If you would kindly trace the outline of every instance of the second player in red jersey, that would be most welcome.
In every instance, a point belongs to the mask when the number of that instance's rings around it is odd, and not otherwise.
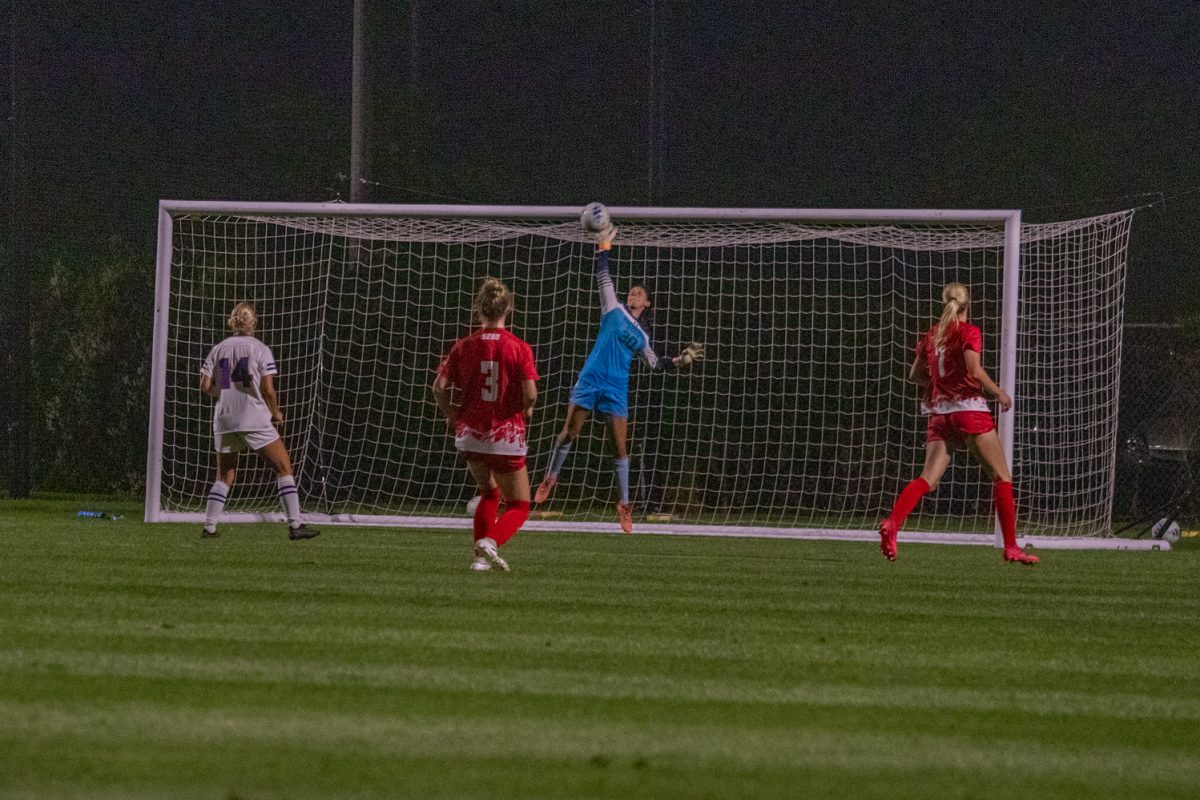
[[[982,365],[982,336],[979,328],[968,322],[970,299],[967,287],[959,282],[945,285],[942,294],[944,306],[940,321],[920,338],[909,378],[922,385],[922,411],[927,417],[926,457],[922,474],[907,485],[896,500],[891,512],[880,524],[881,549],[886,559],[895,560],[897,553],[897,537],[901,525],[922,497],[936,486],[950,463],[952,449],[965,445],[977,454],[994,480],[994,506],[1004,539],[1004,560],[1035,565],[1039,559],[1021,550],[1016,541],[1015,512],[1011,474],[984,395],[985,391],[995,397],[1003,412],[1011,410],[1012,398],[991,379]]]
[[[968,351],[977,359],[982,359],[982,334],[978,326],[957,319],[943,329],[940,324],[934,326],[919,339],[916,349],[912,378],[923,383],[921,410],[927,417],[927,441],[942,440],[953,446],[962,445],[964,437],[986,433],[996,428],[987,405],[980,379],[968,367]],[[1004,393],[997,386],[998,398]]]
[[[456,447],[463,455],[479,489],[480,501],[474,514],[474,570],[481,571],[496,567],[508,571],[508,564],[497,551],[520,527],[529,516],[530,492],[526,463],[526,420],[536,401],[538,376],[530,346],[505,328],[505,322],[513,307],[513,295],[499,279],[486,278],[476,297],[474,310],[482,328],[457,342],[440,366],[432,389],[437,403],[453,430]],[[502,493],[507,508],[497,517]],[[457,389],[457,398],[452,397],[452,389]]]
[[[927,378],[923,400],[928,413],[950,413],[961,410],[988,411],[979,378],[968,371],[965,356],[967,350],[982,356],[982,335],[979,328],[964,320],[948,325],[939,342],[939,325],[932,326],[918,342],[915,362],[924,365]]]

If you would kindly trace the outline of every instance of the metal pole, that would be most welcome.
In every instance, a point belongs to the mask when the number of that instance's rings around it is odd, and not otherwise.
[[[561,206],[414,204],[281,203],[244,201],[196,201],[167,199],[160,202],[160,206],[172,213],[220,213],[246,215],[410,216],[415,217],[449,216],[487,218],[577,218],[580,212],[579,205]],[[990,223],[999,225],[1006,222],[1016,212],[1008,210],[918,209],[813,209],[608,206],[608,211],[616,218],[748,221],[752,220],[848,222],[870,221],[877,222]]]
[[[161,521],[163,511],[161,499],[162,470],[163,460],[168,349],[171,271],[173,247],[173,222],[170,212],[160,202],[156,262],[154,329],[151,362],[151,382],[146,477],[145,522]]]
[[[28,498],[31,488],[31,432],[32,416],[28,389],[33,385],[30,340],[31,318],[28,299],[31,262],[29,243],[29,230],[26,165],[23,150],[20,95],[22,87],[19,72],[18,2],[13,0],[10,21],[10,108],[8,118],[10,134],[9,228],[7,253],[8,265],[7,298],[9,307],[8,346],[9,370],[4,380],[8,394],[7,434],[8,440],[9,496],[13,498]]]
[[[647,114],[648,134],[648,157],[647,164],[648,172],[647,201],[650,206],[658,203],[656,182],[657,176],[656,172],[658,153],[658,96],[657,15],[656,0],[650,0],[649,49]]]
[[[350,203],[363,203],[367,200],[366,186],[363,182],[365,161],[365,139],[364,116],[366,64],[365,31],[365,0],[354,0],[353,15],[352,70],[351,144],[350,167]]]
[[[1015,392],[1017,363],[1018,324],[1021,230],[1022,225],[1020,209],[1011,212],[1005,222],[1005,241],[1003,267],[1003,289],[1000,357],[1001,359],[999,386],[1013,398],[1014,407],[1012,411],[999,414],[998,428],[1003,449],[1011,469],[1014,465],[1013,458],[1013,448],[1016,408],[1023,401]],[[1002,533],[997,519],[995,531],[996,547],[1003,547]]]

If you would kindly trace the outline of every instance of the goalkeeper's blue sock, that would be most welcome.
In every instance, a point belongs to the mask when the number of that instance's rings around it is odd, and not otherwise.
[[[620,502],[623,504],[629,504],[629,457],[619,458],[614,461],[620,489]]]
[[[572,447],[572,442],[567,441],[556,444],[551,454],[550,463],[546,473],[547,477],[557,477]]]

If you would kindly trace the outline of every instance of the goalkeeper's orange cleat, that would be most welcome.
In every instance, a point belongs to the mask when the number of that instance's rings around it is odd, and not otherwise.
[[[887,560],[892,561],[896,560],[897,556],[897,541],[898,529],[894,522],[889,518],[885,518],[879,524],[880,540],[881,538],[880,548],[882,553]]]
[[[557,482],[557,478],[552,476],[547,476],[538,487],[535,493],[534,502],[538,504],[544,503],[550,496]]]
[[[1004,551],[1003,557],[1006,562],[1013,562],[1028,565],[1035,565],[1039,563],[1040,559],[1036,556],[1026,552],[1019,547],[1006,547]]]
[[[633,524],[632,519],[632,509],[630,503],[621,503],[619,502],[616,507],[618,519],[621,528],[624,533],[632,533]]]

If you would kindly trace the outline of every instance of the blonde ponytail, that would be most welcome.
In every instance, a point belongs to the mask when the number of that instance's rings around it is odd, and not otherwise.
[[[486,277],[482,283],[476,295],[474,306],[476,314],[484,321],[492,323],[503,321],[511,311],[513,307],[513,295],[506,285],[498,279],[491,277]]]
[[[944,305],[943,311],[939,320],[934,340],[935,347],[941,347],[945,339],[949,327],[958,320],[960,314],[969,308],[970,302],[969,290],[964,284],[957,282],[952,282],[945,285],[942,292],[942,298]]]
[[[257,323],[257,316],[253,304],[244,301],[235,304],[228,320],[228,326],[235,335],[254,335]]]

